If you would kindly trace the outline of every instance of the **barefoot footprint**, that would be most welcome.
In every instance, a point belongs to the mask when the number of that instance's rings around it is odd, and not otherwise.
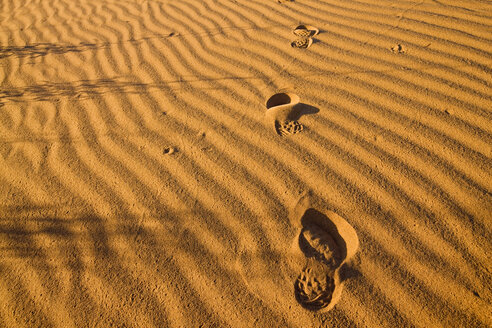
[[[358,237],[352,226],[345,220],[334,212],[329,211],[321,212],[313,208],[309,208],[304,213],[301,219],[302,228],[299,238],[299,247],[307,258],[307,263],[294,284],[295,296],[300,305],[311,311],[330,310],[335,305],[341,296],[342,286],[339,275],[339,268],[356,253],[358,246]]]

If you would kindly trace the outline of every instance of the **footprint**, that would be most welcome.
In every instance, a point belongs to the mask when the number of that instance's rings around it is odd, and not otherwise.
[[[343,264],[351,258],[356,252],[359,244],[357,234],[351,225],[336,213],[329,211],[321,212],[313,208],[308,208],[301,217],[302,228],[299,237],[299,248],[307,259],[307,264],[299,275],[294,284],[295,297],[299,304],[310,311],[328,311],[337,303],[341,295],[342,287],[339,271]]]
[[[275,121],[275,129],[278,135],[283,136],[294,134],[301,132],[303,129],[303,125],[297,121],[286,121],[282,123]]]
[[[308,37],[312,37],[318,34],[319,33],[319,29],[313,26],[307,25],[299,25],[293,29],[293,34],[299,37],[308,38]]]
[[[301,272],[295,283],[296,297],[297,301],[304,307],[310,310],[316,311],[324,308],[331,302],[335,287],[335,281],[332,275],[327,274],[327,269],[321,262],[314,262]]]
[[[313,43],[313,39],[309,37],[310,38],[304,38],[298,39],[292,42],[291,43],[291,47],[301,49],[305,49],[309,47]]]
[[[266,105],[267,110],[265,116],[269,124],[273,123],[273,126],[277,134],[281,136],[298,133],[303,130],[302,124],[295,119],[297,113],[296,107],[299,103],[300,99],[296,94],[290,93],[276,93],[267,100]]]

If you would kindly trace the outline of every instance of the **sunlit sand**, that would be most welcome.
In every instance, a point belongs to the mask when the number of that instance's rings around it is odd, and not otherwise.
[[[492,5],[489,1],[261,0],[59,0],[47,1],[3,0],[0,9],[0,327],[491,327],[492,137]]]

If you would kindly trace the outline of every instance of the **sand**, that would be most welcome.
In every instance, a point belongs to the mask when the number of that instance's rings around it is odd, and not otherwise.
[[[2,0],[0,8],[0,327],[492,327],[492,5],[489,1],[261,0],[52,0]]]

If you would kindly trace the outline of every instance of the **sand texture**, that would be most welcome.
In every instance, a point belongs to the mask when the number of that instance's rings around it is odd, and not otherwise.
[[[403,0],[0,0],[0,327],[492,327],[492,1]]]

